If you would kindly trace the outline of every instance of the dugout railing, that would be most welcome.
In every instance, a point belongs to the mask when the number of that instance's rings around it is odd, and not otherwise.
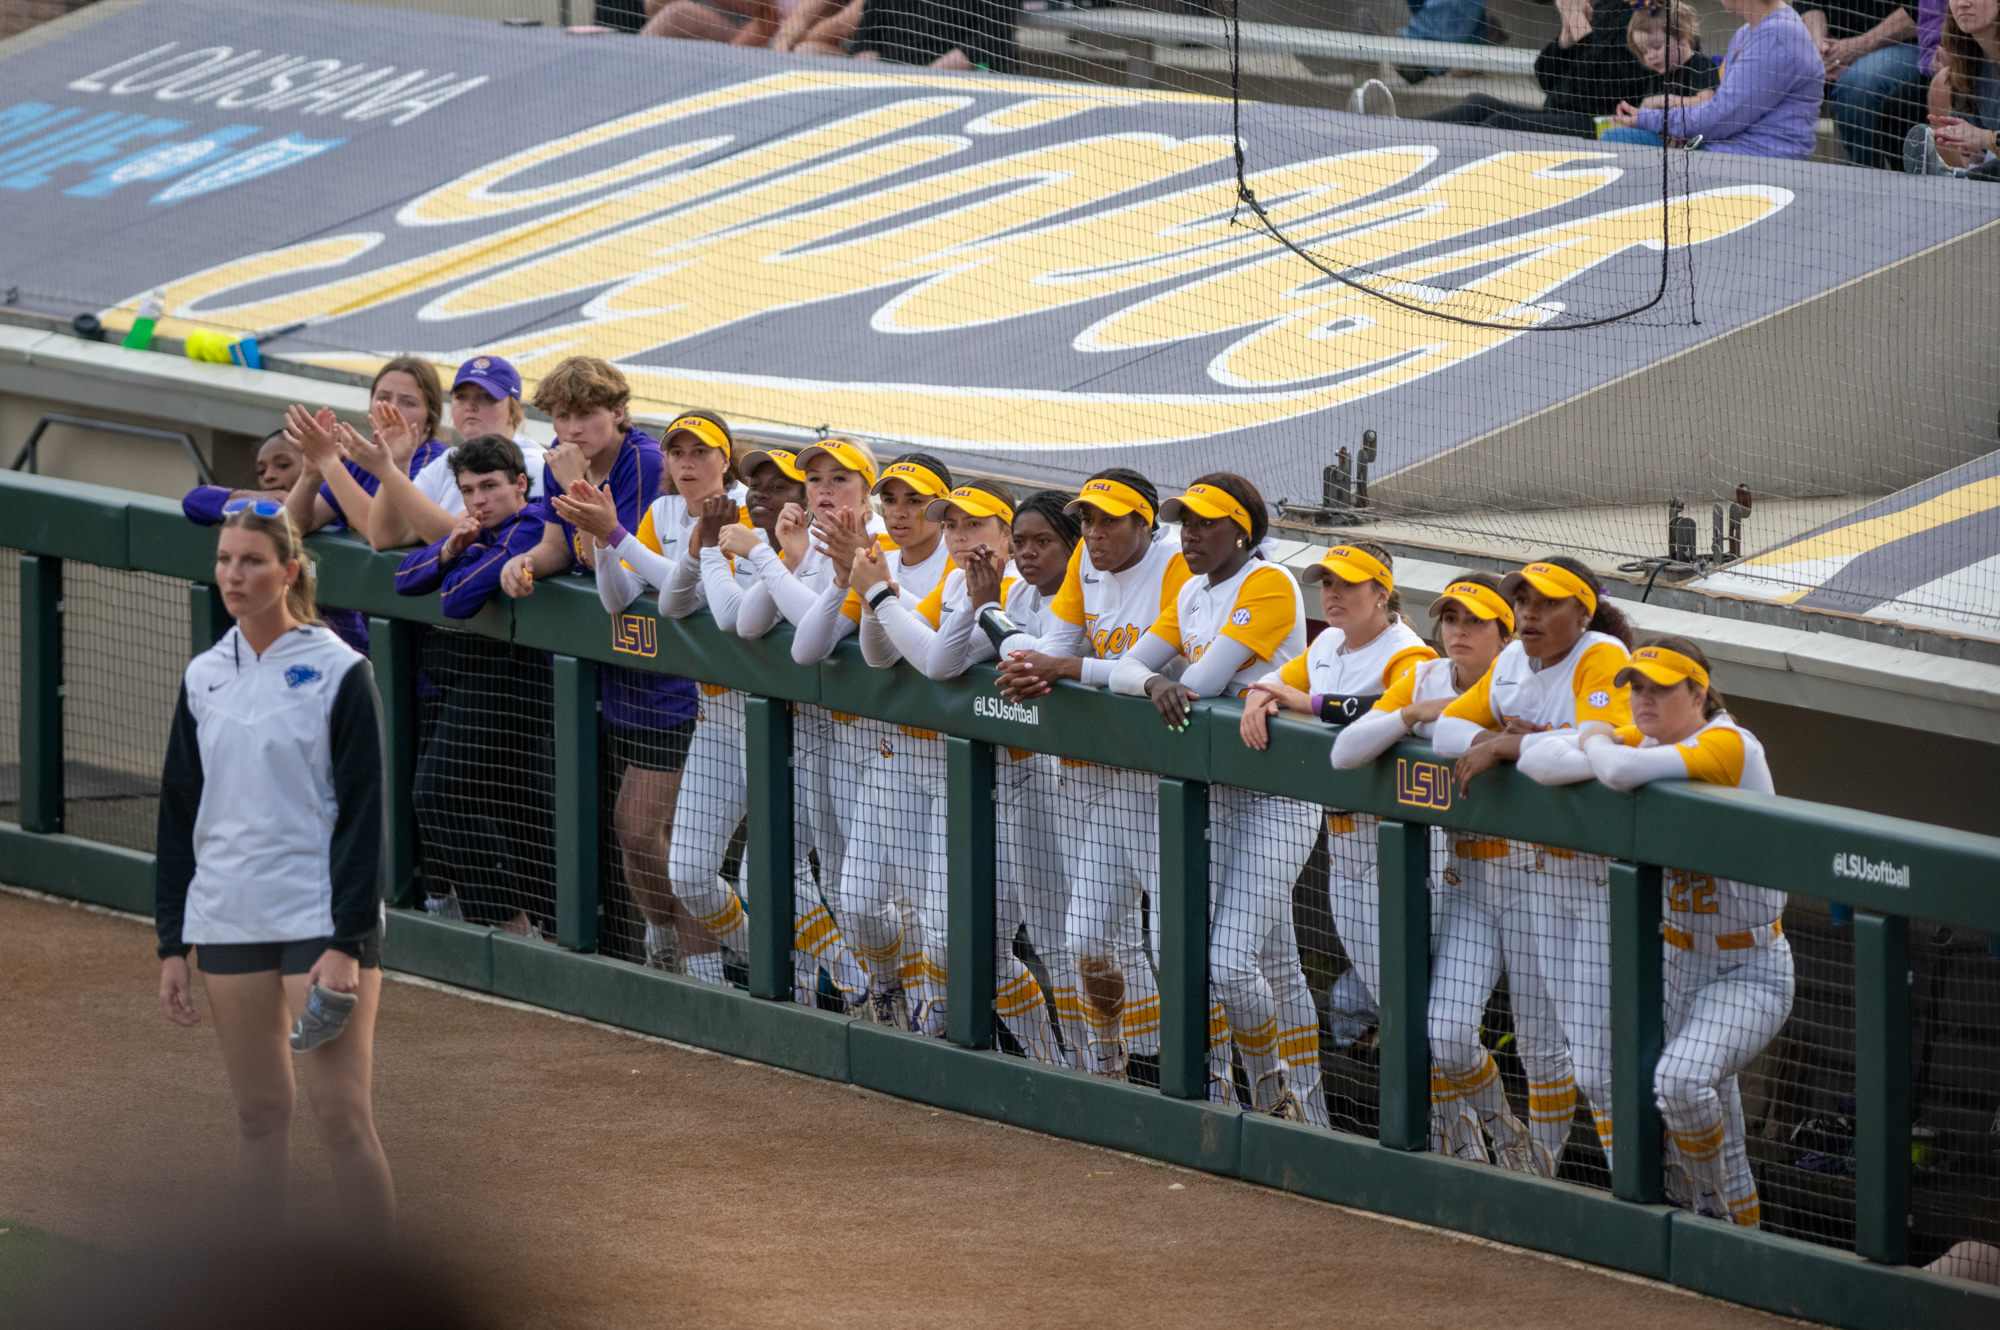
[[[436,597],[401,598],[391,584],[397,558],[340,534],[314,537],[321,599],[369,614],[394,787],[388,836],[394,903],[409,906],[418,857],[410,792],[417,755],[416,626],[444,624],[553,654],[556,946],[399,909],[387,931],[387,961],[403,971],[921,1101],[1383,1213],[1611,1266],[1780,1313],[1851,1327],[1995,1325],[2000,1291],[1910,1268],[1912,919],[2000,934],[2000,839],[1801,801],[1693,785],[1652,786],[1629,796],[1595,785],[1546,790],[1510,771],[1483,777],[1466,798],[1452,790],[1448,765],[1414,741],[1357,772],[1331,769],[1329,727],[1278,721],[1269,751],[1251,752],[1238,738],[1234,702],[1201,703],[1184,733],[1165,730],[1148,703],[1066,684],[1028,706],[1002,704],[987,666],[947,683],[864,665],[852,641],[816,668],[791,662],[786,629],[754,642],[720,632],[706,616],[663,620],[645,607],[609,619],[588,582],[563,578],[465,621],[443,620]],[[1853,1253],[1725,1224],[1661,1203],[1661,1125],[1651,1081],[1662,1045],[1661,864],[1822,898],[1853,910]],[[1616,1164],[1609,1193],[1429,1154],[1429,826],[1469,829],[1610,856]],[[1207,1102],[1209,784],[1261,790],[1381,816],[1380,1141],[1303,1126]],[[993,1050],[994,947],[994,746],[1008,745],[1159,773],[1161,1054],[1159,1090],[1030,1063]],[[791,702],[807,702],[948,735],[950,798],[948,1033],[938,1041],[793,1003]],[[599,881],[597,669],[606,663],[681,675],[746,692],[748,815],[742,870],[752,924],[747,993],[596,956]],[[186,586],[187,640],[123,644],[153,651],[202,650],[230,624],[212,585],[214,532],[191,525],[172,501],[42,477],[0,474],[0,545],[18,551],[18,822],[0,824],[0,882],[150,914],[152,855],[65,833],[64,677],[66,562],[174,579]]]

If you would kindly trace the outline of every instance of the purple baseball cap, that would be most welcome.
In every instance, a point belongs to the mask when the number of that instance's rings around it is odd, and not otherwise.
[[[465,383],[472,383],[484,389],[497,401],[508,398],[521,399],[522,386],[519,374],[506,360],[493,356],[480,355],[469,359],[460,366],[452,385],[453,389]]]

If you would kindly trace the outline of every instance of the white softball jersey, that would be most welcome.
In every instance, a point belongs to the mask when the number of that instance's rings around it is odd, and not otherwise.
[[[1344,632],[1322,631],[1302,654],[1264,677],[1310,694],[1369,697],[1381,696],[1393,678],[1411,659],[1431,659],[1435,654],[1416,632],[1398,619],[1361,647],[1348,648]]]
[[[1032,649],[1052,655],[1081,657],[1081,683],[1101,687],[1108,685],[1112,665],[1136,644],[1169,607],[1190,575],[1176,534],[1157,537],[1137,563],[1119,573],[1102,572],[1091,562],[1085,542],[1076,543],[1062,586],[1047,602],[1049,626],[1031,640],[1026,632],[1003,643],[1003,652]]]
[[[1481,730],[1501,729],[1508,720],[1518,719],[1546,731],[1572,728],[1588,720],[1601,720],[1618,727],[1630,723],[1629,692],[1612,681],[1630,660],[1623,642],[1606,634],[1587,630],[1561,660],[1537,667],[1518,641],[1508,643],[1482,678],[1447,709],[1434,730],[1433,747],[1441,757],[1454,758],[1465,754]]]
[[[189,945],[279,942],[331,938],[355,948],[381,924],[383,777],[378,702],[368,662],[325,627],[307,626],[285,633],[259,657],[235,628],[188,665],[167,748],[157,835],[157,920],[161,955],[184,954]]]
[[[1253,556],[1234,575],[1219,584],[1206,577],[1188,577],[1175,600],[1148,631],[1176,648],[1192,668],[1221,638],[1228,638],[1250,649],[1251,659],[1235,672],[1216,695],[1237,696],[1276,667],[1280,670],[1305,650],[1305,612],[1299,584],[1286,569]]]

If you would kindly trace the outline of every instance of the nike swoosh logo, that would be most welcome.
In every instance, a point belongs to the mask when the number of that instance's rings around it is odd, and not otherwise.
[[[213,691],[225,685],[220,684],[208,685],[208,691]]]

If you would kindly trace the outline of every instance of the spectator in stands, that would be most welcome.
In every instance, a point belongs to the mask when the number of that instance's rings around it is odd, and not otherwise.
[[[1400,36],[1411,39],[1468,44],[1505,45],[1508,37],[1487,11],[1486,0],[1407,0],[1413,21],[1398,32]],[[1441,67],[1400,66],[1398,71],[1406,82],[1414,85],[1449,71]]]
[[[302,457],[280,427],[265,436],[260,442],[256,456],[257,487],[238,489],[220,485],[202,485],[190,490],[183,498],[183,511],[190,521],[203,525],[220,525],[224,517],[223,505],[234,498],[270,498],[284,503],[303,470]]]
[[[1818,113],[1822,98],[1824,65],[1810,33],[1785,0],[1723,0],[1726,9],[1744,20],[1725,51],[1719,88],[1690,99],[1647,99],[1654,104],[1642,106],[1621,102],[1615,114],[1616,127],[1604,133],[1605,141],[1659,146],[1663,136],[1719,153],[1752,156],[1805,159],[1815,150]]]
[[[552,781],[545,721],[550,670],[544,654],[481,636],[428,634],[424,651],[425,674],[441,691],[438,714],[419,759],[411,794],[422,839],[427,907],[431,913],[530,935],[552,924]],[[467,512],[445,537],[406,556],[395,575],[398,593],[414,597],[441,590],[444,614],[460,620],[476,615],[499,590],[500,572],[509,559],[534,547],[542,537],[541,513],[529,504],[524,460],[514,443],[498,434],[476,437],[450,454]]]
[[[866,0],[795,0],[770,42],[771,49],[786,52],[840,56],[848,54],[848,44],[859,27]]]
[[[2000,130],[2000,0],[1951,0],[1942,24],[1939,54],[1929,93],[1929,124],[1912,133],[1912,140],[1934,142],[1935,152],[1915,156],[1926,165],[1923,173],[1943,173],[1938,167],[1962,169],[1978,167],[1996,151],[1996,130]],[[1913,168],[1912,154],[1906,151],[1906,171]]]
[[[1909,125],[1923,117],[1923,91],[1915,0],[1899,5],[1887,0],[1845,0],[1839,4],[1802,9],[1800,17],[1819,44],[1835,124],[1850,163],[1863,167],[1888,168]]]
[[[440,541],[453,531],[465,509],[452,452],[441,453],[411,476],[395,464],[396,447],[389,440],[396,427],[384,417],[387,428],[373,441],[351,431],[343,434],[343,447],[350,460],[377,479],[379,501],[371,505],[365,533],[376,550]],[[510,363],[498,357],[478,355],[460,365],[450,396],[452,425],[462,441],[490,435],[512,438],[526,467],[531,499],[541,498],[542,445],[522,431],[521,379]]]
[[[287,410],[287,437],[308,463],[286,502],[296,525],[307,534],[337,522],[365,532],[379,480],[347,458],[342,442],[359,434],[342,425],[327,407],[315,413],[296,403]],[[379,442],[389,447],[395,464],[410,477],[446,450],[436,436],[441,422],[443,394],[435,369],[421,358],[406,356],[391,359],[377,373],[370,388],[370,422]]]
[[[1699,52],[1699,15],[1685,0],[1632,6],[1621,0],[1601,0],[1594,12],[1581,0],[1562,0],[1564,29],[1559,39],[1545,47],[1535,63],[1536,78],[1548,95],[1542,108],[1522,107],[1482,93],[1426,118],[1438,122],[1479,125],[1496,129],[1596,137],[1598,117],[1611,115],[1622,100],[1638,104],[1666,95],[1691,97],[1718,85],[1715,64]]]
[[[646,19],[640,35],[710,41],[749,47],[767,46],[798,0],[646,0]]]

